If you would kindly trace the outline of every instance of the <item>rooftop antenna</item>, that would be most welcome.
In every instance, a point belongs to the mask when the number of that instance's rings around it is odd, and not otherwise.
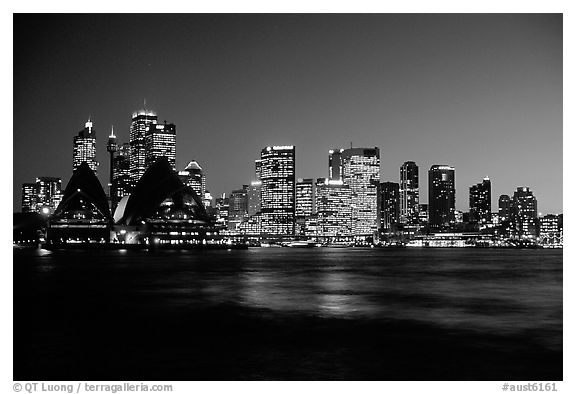
[[[350,145],[351,150],[353,148],[353,144],[351,140]]]
[[[116,138],[116,136],[114,134],[114,127],[112,124],[111,129],[111,133],[109,137],[112,138]]]

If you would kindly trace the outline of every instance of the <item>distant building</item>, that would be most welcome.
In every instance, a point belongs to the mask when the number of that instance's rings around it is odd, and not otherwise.
[[[107,144],[107,150],[109,154],[109,171],[108,194],[111,208],[113,208],[117,205],[116,195],[114,191],[114,155],[118,150],[118,146],[116,137],[114,133],[113,125],[109,136]]]
[[[380,184],[380,208],[381,226],[383,230],[394,231],[400,220],[400,207],[401,197],[400,186],[398,183],[390,182],[384,182]]]
[[[189,186],[195,191],[197,195],[201,197],[205,196],[206,190],[206,178],[203,169],[196,160],[192,160],[187,165],[184,170],[178,172],[179,177],[185,185]]]
[[[73,141],[73,170],[76,170],[83,162],[87,163],[91,170],[97,173],[98,163],[96,160],[96,135],[90,118],[85,124],[85,128],[80,131],[77,136],[74,136]]]
[[[21,211],[25,213],[28,212],[36,212],[36,205],[37,191],[35,183],[24,183],[22,186],[22,207]]]
[[[220,197],[215,199],[215,216],[216,224],[225,228],[229,227],[228,226],[229,206],[229,198],[227,198],[225,192]]]
[[[264,233],[270,234],[289,235],[294,235],[295,217],[295,146],[269,146],[261,150],[261,180],[262,184],[261,195],[262,229]]]
[[[312,225],[316,225],[316,235],[324,237],[348,237],[352,236],[352,208],[350,202],[351,194],[351,188],[341,180],[330,180],[326,178],[318,178],[316,182],[316,207],[317,213],[315,223],[309,223],[308,226]]]
[[[419,169],[415,162],[411,161],[406,161],[400,168],[400,214],[399,219],[400,223],[411,225],[419,225]]]
[[[261,212],[261,190],[262,182],[259,180],[255,181],[252,181],[250,186],[248,188],[248,215],[249,217]]]
[[[501,223],[505,221],[509,221],[512,219],[511,210],[511,199],[509,195],[500,195],[499,199],[498,204],[499,211],[498,211],[500,222]]]
[[[342,180],[343,172],[343,166],[342,153],[345,149],[339,149],[336,148],[329,150],[329,180],[338,181]]]
[[[539,217],[540,231],[539,231],[541,236],[551,234],[559,233],[563,232],[563,215],[548,214],[540,218]]]
[[[238,230],[241,223],[247,219],[248,215],[248,195],[247,193],[248,185],[244,185],[242,189],[235,190],[231,192],[229,199],[228,219],[227,228],[230,230]]]
[[[62,198],[62,193],[61,186],[62,182],[60,178],[54,177],[40,177],[36,179],[36,191],[35,208],[36,212],[50,215],[55,212]]]
[[[176,127],[173,123],[168,124],[166,121],[162,124],[150,124],[145,133],[145,162],[146,168],[155,162],[160,158],[166,158],[172,169],[176,170]],[[199,194],[200,198],[203,195]]]
[[[514,226],[516,236],[520,238],[534,238],[538,235],[537,220],[537,201],[532,192],[528,187],[518,187],[513,196],[511,205],[512,219]]]
[[[132,189],[132,185],[130,175],[130,146],[127,142],[117,147],[116,154],[112,157],[113,163],[113,171],[112,188],[113,200],[112,209],[115,209],[119,201],[124,197],[130,194]]]
[[[297,180],[296,187],[296,216],[307,217],[305,216],[310,216],[315,213],[316,209],[315,192],[315,186],[314,179],[310,178],[306,179],[301,178]]]
[[[262,160],[260,159],[256,159],[255,162],[255,179],[257,180],[261,180],[261,174]]]
[[[482,182],[474,185],[469,188],[469,198],[470,218],[470,222],[487,225],[492,222],[491,213],[491,184],[490,180],[487,176]]]
[[[378,190],[380,178],[380,154],[379,150],[376,146],[375,148],[354,148],[346,149],[341,152],[342,160],[342,179],[344,184],[349,186],[351,192],[352,224],[352,231],[354,236],[364,237],[371,236],[378,230],[379,226]]]
[[[146,170],[146,133],[150,126],[157,124],[157,116],[155,112],[146,109],[142,109],[132,114],[132,122],[130,132],[130,177],[133,188]]]
[[[422,225],[424,225],[428,224],[429,220],[428,215],[428,204],[419,204],[419,223]]]
[[[429,171],[429,197],[428,212],[430,228],[434,231],[445,231],[451,228],[455,221],[455,171],[454,167],[445,165],[433,165]]]

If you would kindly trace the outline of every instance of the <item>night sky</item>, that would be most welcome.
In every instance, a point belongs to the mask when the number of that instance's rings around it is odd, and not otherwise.
[[[380,147],[381,157],[381,180],[398,182],[401,163],[412,159],[420,166],[421,202],[427,203],[427,171],[433,163],[456,166],[457,209],[468,211],[468,188],[488,175],[492,181],[493,211],[497,211],[498,195],[512,194],[517,186],[529,186],[537,197],[539,213],[562,213],[562,15],[556,14],[488,15],[416,15],[373,14],[365,15],[207,15],[21,15],[14,15],[14,211],[20,211],[21,183],[34,181],[37,176],[59,176],[65,185],[72,174],[72,140],[90,116],[96,129],[100,180],[105,188],[108,181],[107,137],[112,124],[119,142],[128,142],[132,112],[146,104],[163,120],[177,124],[177,169],[194,158],[205,168],[207,187],[214,197],[247,184],[254,178],[254,161],[266,145],[296,145],[296,177],[326,177],[328,172],[328,149],[335,147]]]

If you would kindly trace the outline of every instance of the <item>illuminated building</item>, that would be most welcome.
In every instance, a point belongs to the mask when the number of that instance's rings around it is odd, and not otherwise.
[[[114,182],[114,155],[118,148],[116,137],[114,134],[113,125],[111,129],[111,133],[109,136],[107,146],[107,150],[109,153],[109,172],[108,193],[110,201],[111,207],[115,207],[117,202],[116,198],[116,194],[113,187]]]
[[[404,224],[411,225],[419,225],[419,168],[414,161],[406,161],[400,168],[400,210],[399,221]]]
[[[205,196],[206,190],[206,180],[205,175],[202,168],[197,161],[193,160],[188,163],[188,164],[183,171],[179,171],[178,174],[183,183],[190,187],[200,196]]]
[[[248,188],[248,217],[253,216],[261,211],[261,188],[262,182],[258,180],[259,181],[252,181],[250,186]]]
[[[455,222],[455,171],[454,167],[445,165],[433,165],[429,171],[429,200],[428,209],[429,223],[432,230],[443,231],[450,229]]]
[[[381,226],[383,230],[394,231],[400,219],[400,201],[401,197],[400,192],[400,186],[398,183],[390,182],[384,182],[380,184],[380,208]]]
[[[429,221],[428,216],[428,204],[419,204],[419,223],[422,225],[428,224]]]
[[[132,189],[132,185],[130,175],[130,147],[128,142],[117,147],[116,154],[112,158],[113,173],[112,184],[112,188],[111,188],[113,196],[112,201],[112,209],[114,210],[121,199],[125,196],[129,195]]]
[[[300,216],[304,217],[309,216],[315,213],[315,188],[314,179],[309,178],[305,180],[301,178],[297,180],[296,187],[296,216]]]
[[[50,215],[55,212],[62,198],[61,179],[56,177],[40,177],[36,179],[36,191],[35,208],[36,212]]]
[[[36,205],[37,191],[35,183],[24,183],[22,186],[22,207],[21,212],[36,212]]]
[[[175,125],[164,122],[164,124],[153,123],[148,126],[145,133],[145,164],[146,168],[155,162],[160,158],[166,158],[172,169],[175,170],[176,166],[176,129]],[[199,192],[198,196],[203,196]]]
[[[498,214],[499,214],[500,223],[511,220],[511,199],[509,195],[500,195],[498,203],[499,210]]]
[[[512,220],[516,236],[519,238],[533,238],[537,236],[537,201],[532,192],[528,187],[518,187],[512,198],[511,208]]]
[[[334,148],[334,149],[329,150],[329,175],[328,179],[331,180],[338,180],[336,181],[342,180],[343,171],[342,167],[343,165],[342,155],[343,149]]]
[[[263,232],[267,234],[288,235],[294,235],[295,213],[295,146],[270,146],[261,150],[261,201],[262,223]]]
[[[248,185],[244,185],[242,189],[235,190],[231,192],[229,199],[228,218],[227,228],[230,230],[235,230],[239,229],[239,225],[247,218],[248,214],[248,195],[247,193]]]
[[[132,186],[135,186],[138,181],[144,173],[146,169],[146,130],[152,125],[157,123],[157,116],[155,112],[144,109],[132,113],[132,122],[130,132],[130,176]]]
[[[539,218],[540,229],[539,231],[541,236],[548,234],[559,233],[563,231],[563,224],[562,215],[549,214]]]
[[[330,180],[326,178],[318,178],[316,182],[316,209],[317,213],[316,218],[316,235],[324,237],[348,237],[352,235],[352,208],[350,202],[351,194],[352,196],[351,188],[341,180]]]
[[[225,193],[222,193],[221,197],[215,199],[215,214],[216,224],[225,228],[227,228],[228,224],[229,206],[229,198],[227,198]]]
[[[262,160],[260,159],[256,159],[255,162],[255,179],[257,180],[261,180],[261,172]]]
[[[378,190],[380,178],[380,157],[379,150],[376,146],[375,148],[354,148],[346,149],[341,152],[342,160],[342,179],[344,184],[349,186],[351,193],[351,197],[350,201],[352,210],[352,231],[354,236],[364,237],[371,236],[378,230],[379,226]]]
[[[73,137],[73,170],[76,170],[83,162],[87,163],[91,170],[97,173],[98,163],[96,160],[96,137],[91,120],[89,119],[85,124],[85,128],[78,133],[78,135]]]
[[[474,223],[485,224],[491,223],[491,183],[489,178],[485,177],[482,182],[474,185],[469,188],[469,197],[470,221]]]

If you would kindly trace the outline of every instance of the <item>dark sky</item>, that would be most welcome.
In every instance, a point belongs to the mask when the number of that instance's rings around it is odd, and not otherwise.
[[[20,210],[21,183],[34,181],[36,176],[60,176],[66,184],[72,173],[72,139],[91,115],[96,130],[100,180],[104,186],[108,180],[107,137],[112,124],[120,142],[128,142],[131,115],[146,99],[147,107],[156,111],[160,119],[177,124],[177,168],[196,158],[206,171],[208,189],[215,195],[240,187],[253,179],[253,163],[264,146],[295,144],[297,177],[327,177],[328,150],[333,147],[380,147],[382,181],[399,181],[399,165],[411,159],[420,166],[422,202],[427,202],[427,171],[433,163],[456,166],[457,209],[468,210],[468,187],[487,175],[492,179],[493,211],[497,210],[498,195],[511,194],[518,185],[532,187],[541,213],[562,212],[562,16],[558,14],[484,15],[431,14],[307,15],[152,15],[14,15],[14,210]]]

